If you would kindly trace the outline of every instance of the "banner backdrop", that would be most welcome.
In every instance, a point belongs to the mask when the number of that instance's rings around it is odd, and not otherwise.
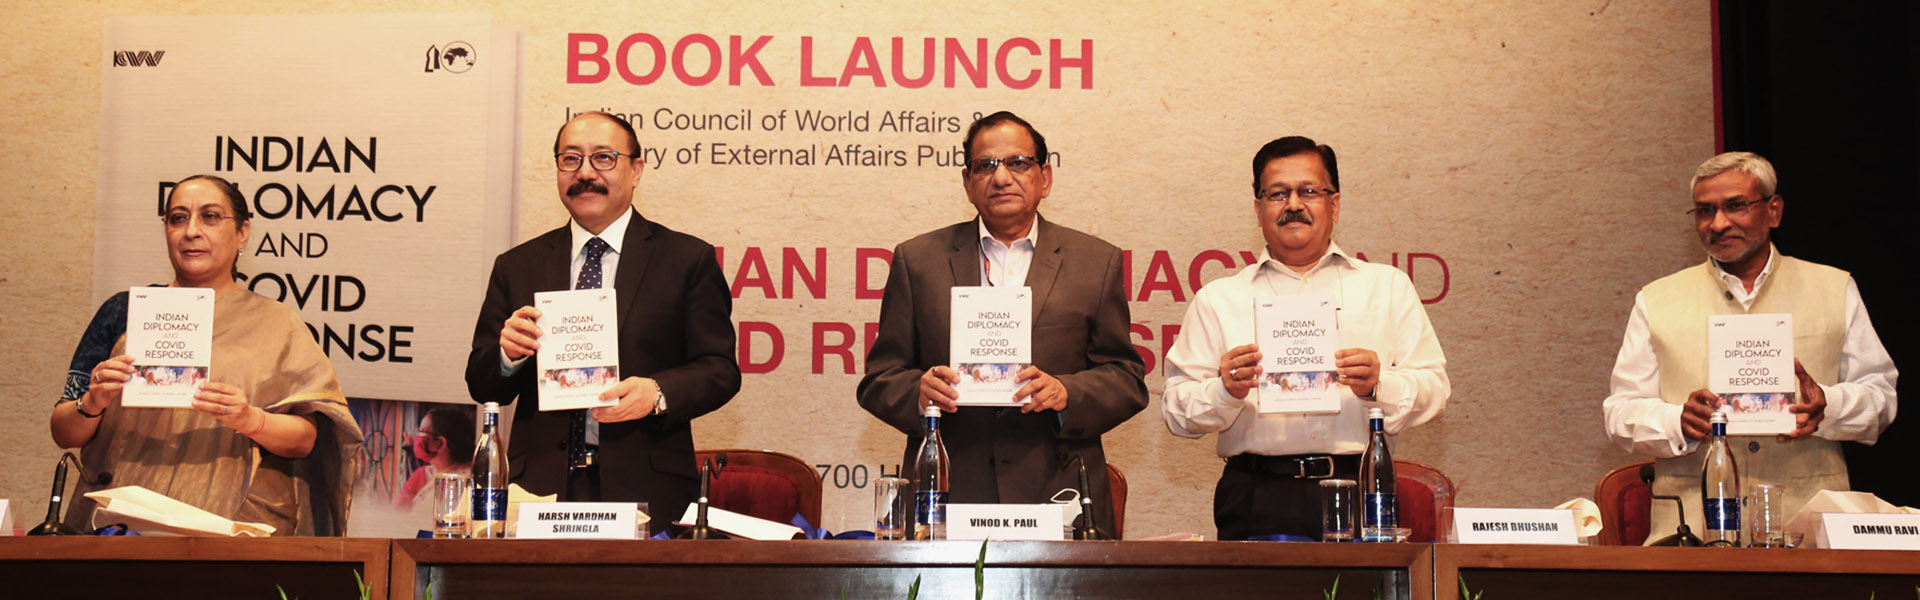
[[[1005,108],[1030,120],[1048,138],[1055,185],[1040,211],[1051,220],[1107,239],[1127,251],[1133,341],[1147,363],[1152,406],[1105,437],[1109,458],[1130,481],[1125,530],[1130,539],[1183,531],[1212,535],[1211,494],[1221,466],[1212,441],[1170,436],[1159,413],[1166,355],[1194,290],[1251,262],[1262,243],[1254,216],[1249,160],[1263,142],[1305,134],[1338,150],[1343,201],[1335,239],[1348,250],[1407,272],[1422,296],[1448,358],[1454,396],[1442,418],[1396,438],[1395,455],[1435,465],[1453,477],[1464,505],[1539,507],[1588,493],[1606,469],[1631,461],[1602,435],[1599,404],[1634,290],[1701,257],[1685,216],[1687,174],[1713,152],[1709,6],[1689,3],[1065,3],[982,2],[959,5],[811,2],[719,6],[649,3],[582,11],[506,2],[492,6],[492,22],[527,29],[520,138],[508,142],[524,169],[487,158],[510,111],[482,111],[478,99],[512,96],[471,80],[498,67],[480,17],[271,17],[277,28],[205,27],[185,19],[114,19],[104,56],[160,67],[103,67],[102,162],[94,296],[166,277],[159,226],[152,217],[160,183],[205,170],[232,176],[265,208],[242,266],[253,288],[297,305],[324,337],[352,396],[461,400],[461,361],[501,224],[479,215],[504,209],[519,241],[566,224],[550,167],[553,133],[572,113],[602,109],[631,118],[648,161],[635,204],[648,218],[712,242],[733,292],[744,390],[725,408],[694,422],[697,446],[781,450],[816,464],[824,480],[827,529],[870,528],[873,478],[898,473],[904,437],[854,404],[892,246],[915,235],[973,217],[957,166],[965,126],[977,116]],[[447,63],[452,41],[470,42],[478,59],[467,73],[425,72],[430,47]],[[526,198],[516,207],[489,182],[482,205],[479,182],[515,176]],[[228,72],[149,82],[212,59],[233,65]],[[396,412],[385,427],[399,433],[417,422]],[[308,234],[324,236],[325,255],[314,256]],[[313,155],[325,140],[333,163]],[[212,109],[211,96],[240,100]]]
[[[106,25],[101,98],[101,154],[93,292],[96,302],[128,287],[172,280],[159,214],[172,183],[193,174],[211,173],[233,181],[247,197],[254,217],[240,264],[245,288],[296,307],[331,359],[348,396],[417,400],[464,400],[462,375],[473,315],[448,307],[450,297],[475,306],[493,256],[511,239],[519,58],[517,33],[498,40],[484,12],[448,15],[113,18]]]
[[[805,3],[751,7],[651,5],[635,14],[564,14],[529,11],[527,179],[522,238],[565,222],[550,170],[538,167],[552,133],[570,114],[599,109],[629,116],[647,153],[637,204],[647,217],[715,243],[734,294],[744,388],[728,407],[694,423],[697,446],[763,448],[796,454],[821,469],[829,529],[869,529],[873,478],[898,473],[905,437],[858,408],[853,393],[873,338],[890,250],[907,238],[973,217],[958,167],[965,127],[977,116],[1005,108],[1026,117],[1048,138],[1055,183],[1040,212],[1055,222],[1100,236],[1128,251],[1133,340],[1148,367],[1152,406],[1105,437],[1109,459],[1129,477],[1128,538],[1187,531],[1213,535],[1210,499],[1221,468],[1212,437],[1189,441],[1169,435],[1160,415],[1166,356],[1194,290],[1251,262],[1263,244],[1254,215],[1250,159],[1263,142],[1303,134],[1337,149],[1344,199],[1335,237],[1348,250],[1407,272],[1425,302],[1449,361],[1454,397],[1441,419],[1397,438],[1396,456],[1432,464],[1452,475],[1468,505],[1545,506],[1586,494],[1606,469],[1629,461],[1602,434],[1599,406],[1634,289],[1700,257],[1684,216],[1686,176],[1712,152],[1709,22],[1706,5],[1647,3],[1465,3],[1440,7],[1382,3],[980,3],[944,6]]]

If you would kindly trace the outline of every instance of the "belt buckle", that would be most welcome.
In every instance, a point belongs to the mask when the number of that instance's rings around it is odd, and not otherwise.
[[[597,447],[587,447],[581,454],[578,460],[571,465],[571,469],[580,469],[594,466],[596,464],[597,452]]]
[[[1334,474],[1335,469],[1333,460],[1331,456],[1323,455],[1321,456],[1294,459],[1299,470],[1298,479],[1324,479],[1331,478]],[[1313,473],[1308,471],[1308,464],[1317,462],[1325,464],[1324,473]]]

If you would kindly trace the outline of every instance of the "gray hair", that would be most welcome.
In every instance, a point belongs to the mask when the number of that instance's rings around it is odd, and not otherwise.
[[[1696,168],[1689,186],[1690,190],[1704,180],[1714,177],[1729,171],[1737,171],[1751,176],[1759,182],[1763,198],[1773,196],[1777,185],[1777,175],[1772,165],[1767,159],[1750,152],[1727,152],[1709,159]]]

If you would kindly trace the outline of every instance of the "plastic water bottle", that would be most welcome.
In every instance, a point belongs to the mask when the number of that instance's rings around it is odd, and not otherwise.
[[[1702,484],[1702,505],[1706,523],[1701,541],[1709,545],[1740,545],[1741,529],[1740,515],[1742,498],[1737,464],[1726,437],[1727,418],[1724,412],[1716,411],[1710,417],[1711,439],[1703,459]]]
[[[498,403],[488,402],[483,407],[483,424],[472,463],[471,538],[504,538],[506,531],[506,515],[508,502],[507,481],[509,473],[504,443],[497,431],[500,407]]]
[[[940,432],[941,413],[939,407],[928,405],[923,413],[927,431],[915,459],[915,539],[928,540],[946,540],[946,511],[948,502],[949,476],[948,457]]]
[[[1396,483],[1393,463],[1384,429],[1384,412],[1378,408],[1372,408],[1368,414],[1370,437],[1369,446],[1363,457],[1360,474],[1363,512],[1363,526],[1362,541],[1377,542],[1395,542],[1398,525]]]

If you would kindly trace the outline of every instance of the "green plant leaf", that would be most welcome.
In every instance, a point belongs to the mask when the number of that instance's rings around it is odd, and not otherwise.
[[[921,581],[921,575],[916,575],[915,579],[911,585],[909,590],[909,594],[906,600],[916,600]]]
[[[983,540],[976,560],[974,572],[974,579],[976,590],[976,600],[982,600],[984,593],[984,579],[983,575],[984,567],[984,560],[987,548],[987,541]]]
[[[283,588],[276,583],[276,591],[277,589],[281,600],[288,600],[288,596]]]
[[[1331,588],[1327,590],[1323,590],[1323,600],[1334,600],[1338,593],[1338,588],[1341,576],[1336,574],[1336,578],[1333,580]]]

